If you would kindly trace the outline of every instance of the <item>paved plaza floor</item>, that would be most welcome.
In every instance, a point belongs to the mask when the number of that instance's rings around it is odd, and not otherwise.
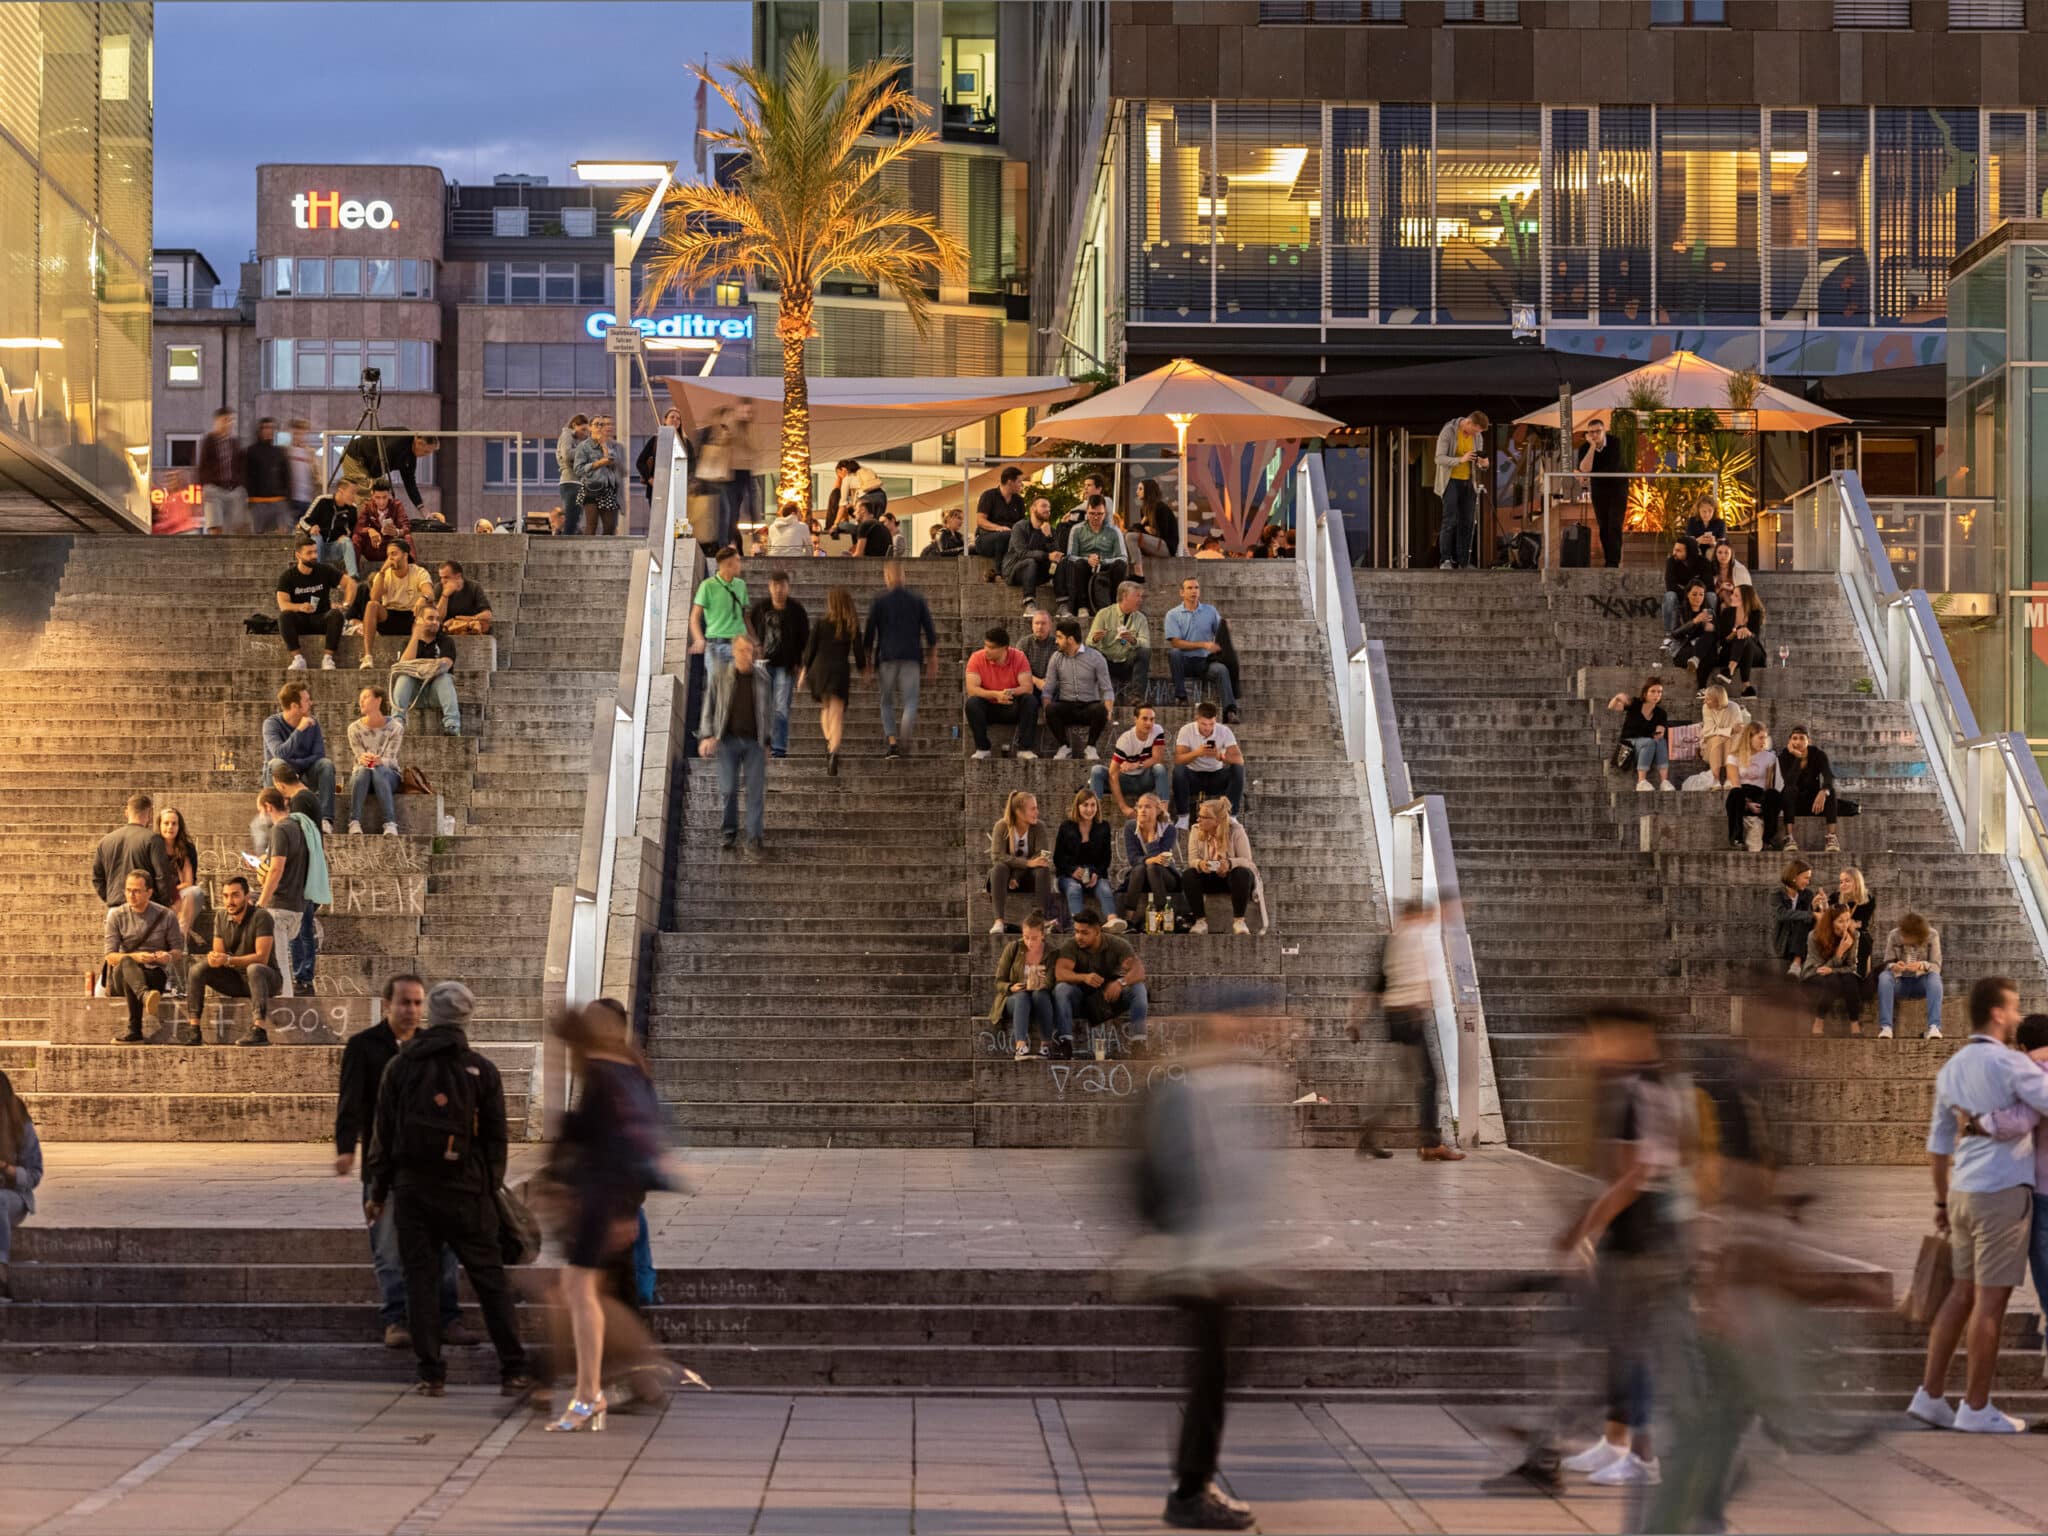
[[[657,1417],[614,1417],[603,1435],[546,1436],[537,1416],[476,1388],[430,1402],[385,1385],[0,1376],[0,1536],[215,1536],[417,1533],[424,1536],[598,1533],[602,1536],[1018,1536],[1157,1531],[1176,1407],[1158,1401],[692,1395]],[[1612,1532],[1623,1528],[1621,1495],[1577,1482],[1565,1497],[1487,1498],[1476,1485],[1516,1455],[1499,1410],[1254,1402],[1232,1407],[1222,1472],[1232,1491],[1255,1504],[1265,1533]],[[1903,1430],[1852,1456],[1787,1458],[1758,1447],[1732,1514],[1735,1531],[1967,1533],[2048,1529],[2048,1436],[1999,1440]]]

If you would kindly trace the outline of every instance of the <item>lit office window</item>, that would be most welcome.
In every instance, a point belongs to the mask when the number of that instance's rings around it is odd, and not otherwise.
[[[1658,111],[1657,307],[1660,319],[1684,325],[1755,324],[1760,302],[1758,245],[1759,117],[1754,108],[1669,108]]]
[[[1870,173],[1868,112],[1862,108],[1821,108],[1816,114],[1815,190],[1816,204],[1817,313],[1823,326],[1867,326],[1871,318],[1869,241],[1870,237]]]
[[[1321,130],[1319,109],[1313,106],[1226,102],[1217,103],[1216,174],[1210,189],[1216,237],[1218,320],[1313,323],[1320,319]]]
[[[169,345],[167,350],[166,383],[172,387],[199,387],[202,383],[202,349],[196,345]]]
[[[1210,103],[1136,102],[1128,107],[1126,168],[1129,227],[1127,286],[1133,318],[1146,321],[1207,320],[1211,317],[1211,183],[1215,177]]]
[[[1600,109],[1598,171],[1601,214],[1599,264],[1600,320],[1608,324],[1643,324],[1651,321],[1652,193],[1654,175],[1650,107],[1606,107]]]
[[[1814,181],[1810,114],[1802,109],[1769,112],[1769,246],[1766,276],[1768,312],[1771,319],[1805,320],[1814,313],[1817,300],[1813,229]]]
[[[1325,211],[1324,237],[1328,250],[1329,281],[1328,306],[1333,315],[1349,318],[1368,318],[1373,314],[1372,273],[1375,238],[1373,218],[1377,200],[1372,149],[1372,107],[1338,107],[1331,109],[1329,140],[1329,203]]]
[[[1433,318],[1432,282],[1436,233],[1433,199],[1433,148],[1432,109],[1426,105],[1393,105],[1380,107],[1380,164],[1382,180],[1379,253],[1380,320],[1397,324],[1429,323]]]
[[[1437,310],[1440,321],[1506,324],[1516,304],[1536,305],[1540,297],[1540,110],[1534,107],[1443,106],[1437,111],[1435,224],[1438,244]]]
[[[1580,320],[1590,318],[1595,290],[1595,252],[1592,241],[1592,151],[1589,114],[1586,109],[1554,109],[1551,116],[1551,170],[1543,225],[1547,251],[1550,315],[1558,320]]]
[[[1989,114],[1984,158],[1985,174],[1985,202],[1989,225],[2027,218],[2030,205],[2028,178],[2028,115],[2023,112],[1994,112]]]
[[[941,134],[951,138],[993,136],[996,126],[997,94],[997,7],[993,0],[945,0],[941,8],[940,64]]]
[[[1944,322],[1947,269],[1952,258],[1977,238],[1976,185],[1979,114],[1974,109],[1877,108],[1873,144],[1877,283],[1875,304],[1878,321],[1937,326]]]

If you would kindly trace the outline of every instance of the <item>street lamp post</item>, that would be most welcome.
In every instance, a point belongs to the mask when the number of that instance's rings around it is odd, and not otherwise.
[[[574,168],[579,180],[617,184],[655,184],[645,210],[631,228],[616,223],[613,228],[613,283],[614,333],[624,331],[637,343],[640,335],[632,323],[631,264],[656,216],[675,169],[675,162],[577,161]],[[608,338],[607,346],[614,358],[615,425],[622,458],[626,466],[631,466],[631,369],[637,346],[629,350]]]

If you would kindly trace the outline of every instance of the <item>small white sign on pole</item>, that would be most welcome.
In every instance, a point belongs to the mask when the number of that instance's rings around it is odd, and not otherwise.
[[[643,335],[636,327],[615,325],[605,332],[606,352],[612,354],[639,355],[643,350]]]

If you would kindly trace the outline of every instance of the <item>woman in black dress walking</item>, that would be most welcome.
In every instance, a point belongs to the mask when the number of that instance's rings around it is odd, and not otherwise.
[[[847,701],[854,667],[865,666],[865,650],[857,617],[848,590],[837,586],[828,593],[824,621],[813,627],[799,668],[798,686],[807,683],[812,697],[819,704],[821,729],[828,748],[827,776],[836,776]]]

